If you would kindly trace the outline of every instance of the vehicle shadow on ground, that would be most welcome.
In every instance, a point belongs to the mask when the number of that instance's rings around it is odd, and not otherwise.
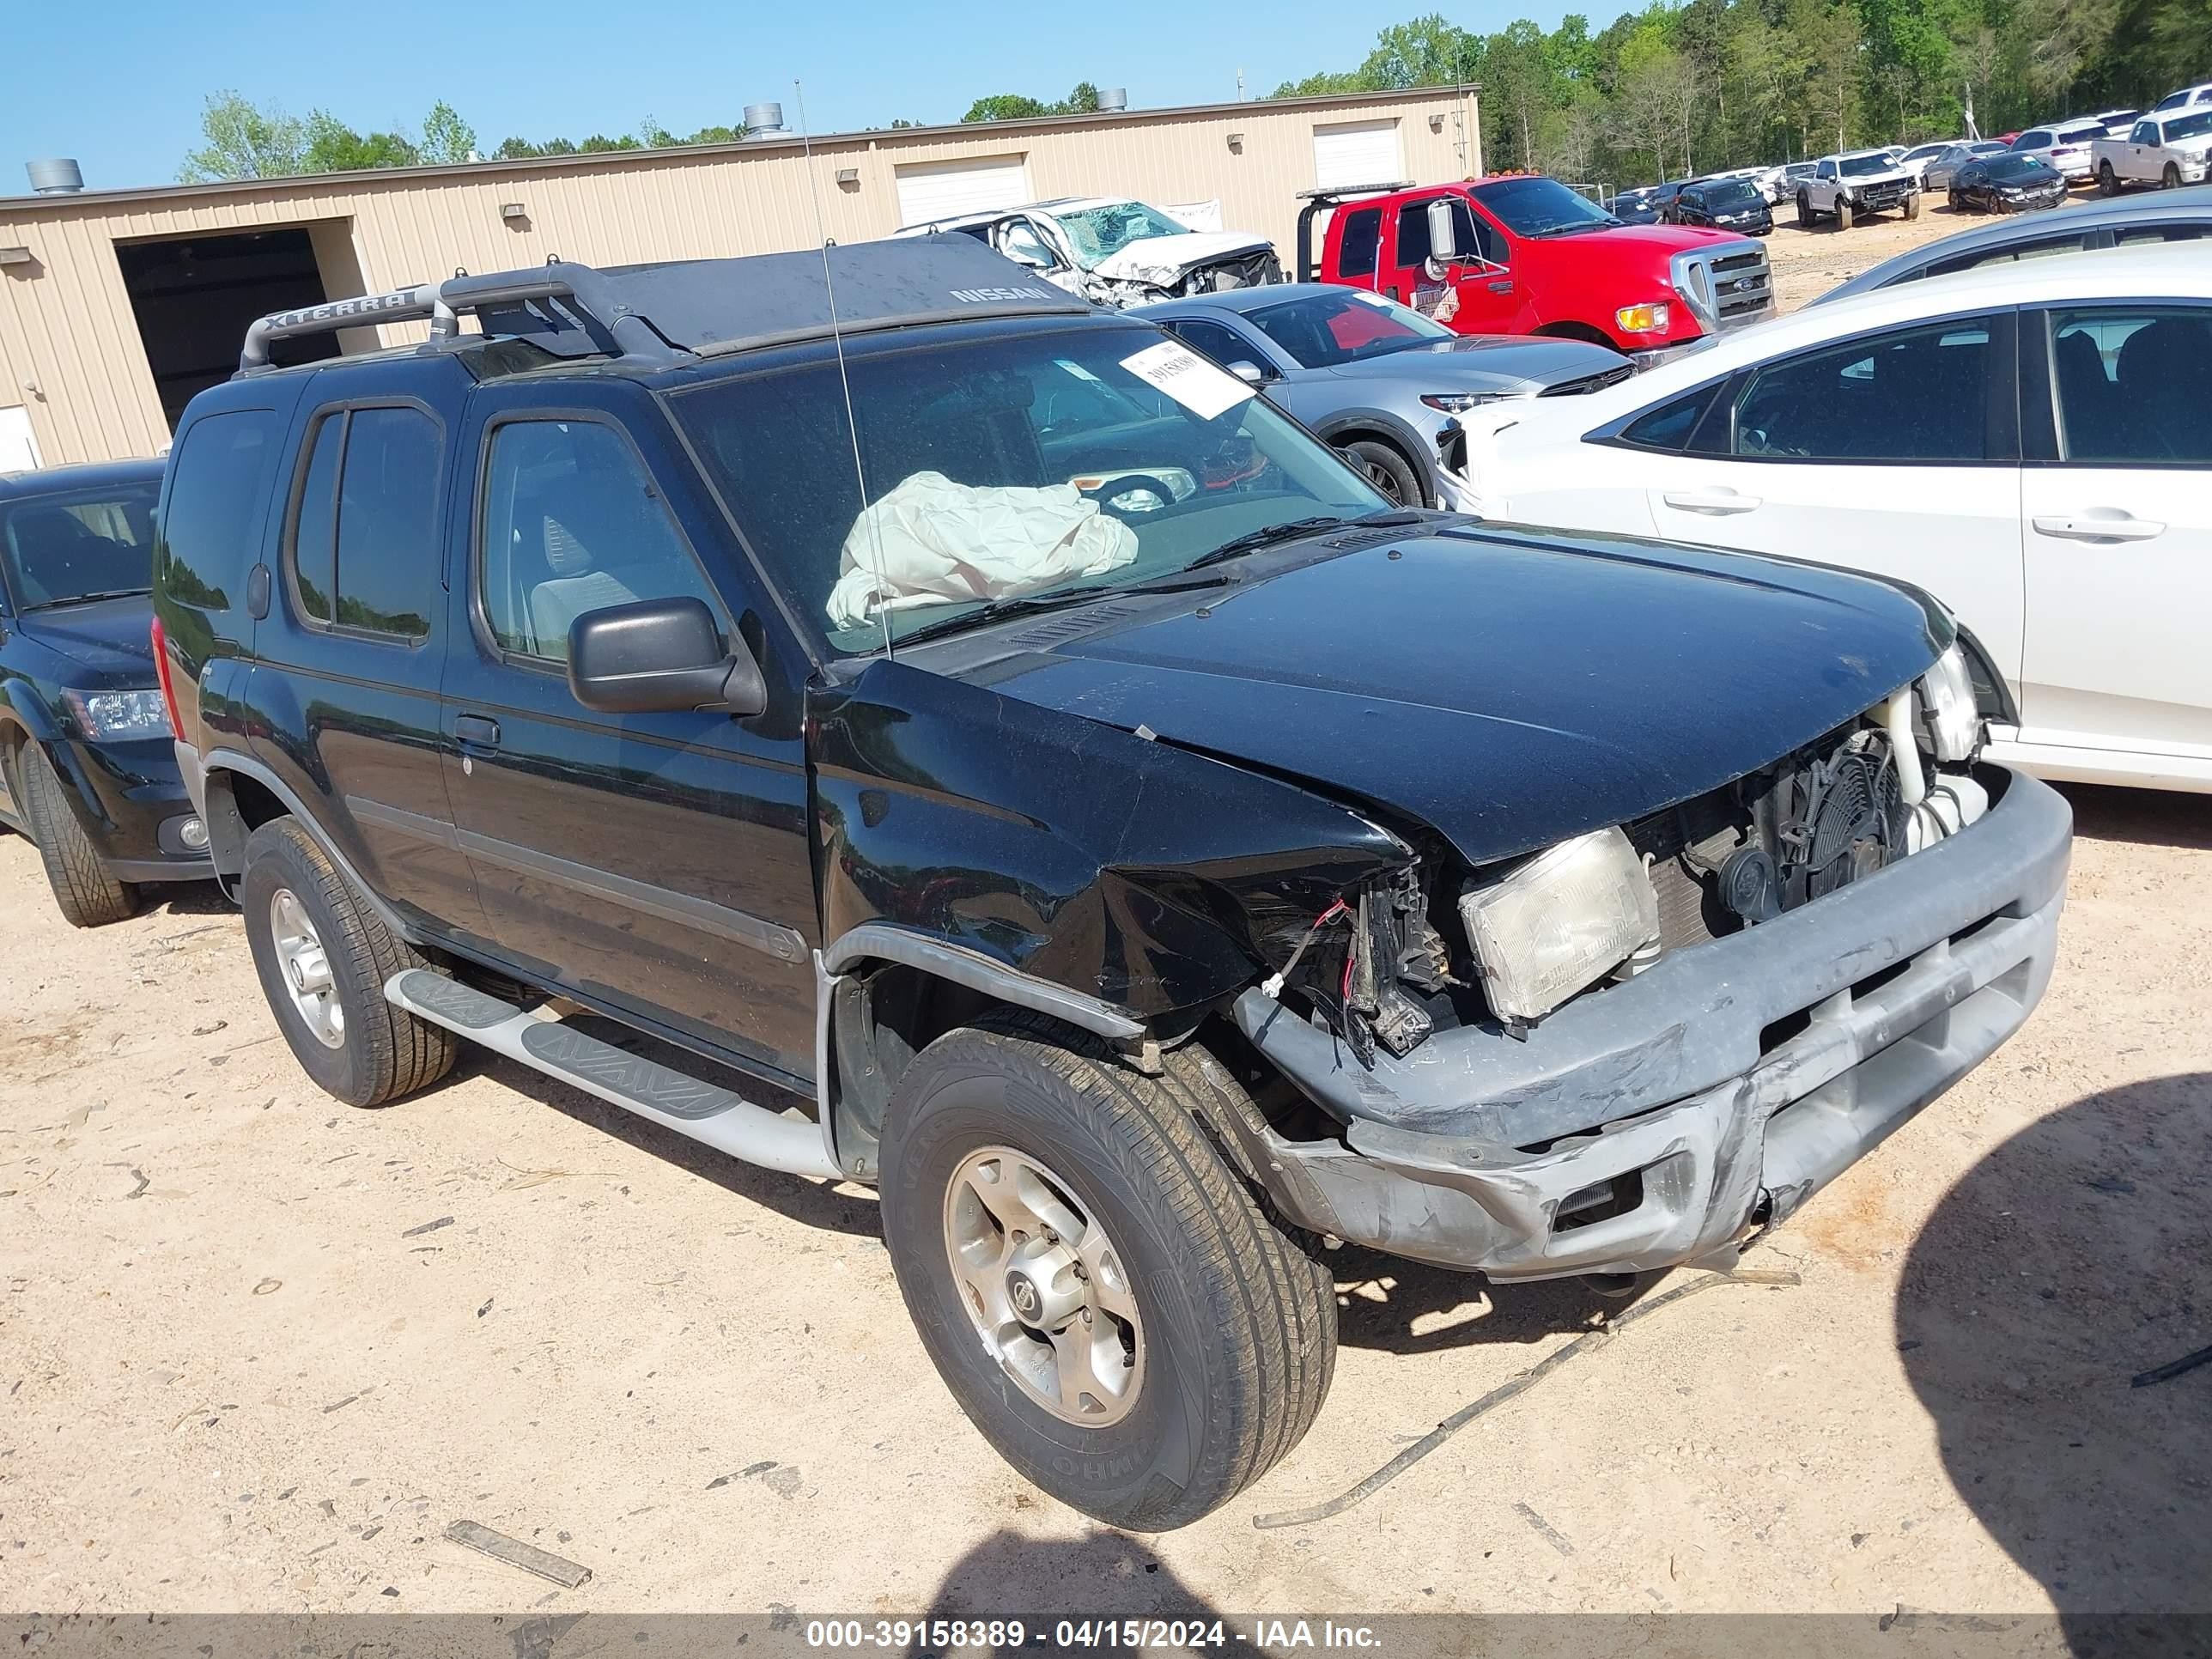
[[[139,887],[139,913],[143,915],[207,916],[237,916],[239,908],[211,880],[206,882],[145,884]]]
[[[2200,794],[2081,784],[2057,785],[2074,808],[2075,834],[2094,839],[2199,850],[2212,850],[2212,799]]]
[[[1027,1650],[1106,1651],[1118,1646],[1109,1635],[1086,1644],[1061,1644],[1054,1627],[1059,1619],[1154,1620],[1212,1624],[1225,1615],[1184,1584],[1142,1541],[1102,1529],[1076,1540],[1038,1540],[1001,1529],[969,1549],[949,1568],[928,1602],[927,1620],[1024,1620],[1026,1641],[993,1646],[975,1642],[964,1653],[1015,1654]],[[944,1647],[916,1644],[908,1655],[944,1652]],[[1218,1651],[1201,1636],[1194,1646],[1198,1652]],[[1223,1648],[1232,1646],[1236,1639],[1224,1625]]]
[[[1578,1278],[1496,1286],[1477,1274],[1432,1267],[1354,1247],[1322,1254],[1338,1285],[1340,1342],[1346,1346],[1401,1354],[1420,1354],[1479,1346],[1533,1344],[1558,1334],[1587,1329],[1601,1314],[1618,1315],[1632,1304],[1602,1296]]]
[[[1942,1458],[1962,1501],[2064,1614],[2075,1654],[2166,1651],[2154,1633],[2107,1615],[2212,1610],[2212,1529],[2205,1525],[2212,1469],[2212,1364],[2137,1388],[2130,1379],[2212,1344],[2212,1073],[2196,1073],[2124,1085],[2090,1096],[2027,1128],[1981,1160],[1946,1195],[1911,1248],[1898,1294],[1897,1328],[1903,1366],[1935,1423]]]
[[[748,1164],[492,1051],[465,1044],[453,1069],[430,1093],[479,1075],[746,1200],[808,1226],[857,1237],[880,1237],[878,1206],[872,1197],[860,1197],[848,1188]],[[763,1104],[779,1106],[799,1103],[757,1089],[751,1097]]]

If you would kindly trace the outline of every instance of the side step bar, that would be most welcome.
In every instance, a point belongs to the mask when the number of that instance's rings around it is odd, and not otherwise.
[[[844,1178],[829,1152],[817,1121],[772,1112],[725,1090],[522,1009],[429,969],[412,969],[396,975],[385,986],[386,998],[395,1006],[521,1063],[746,1163],[793,1174],[831,1180]]]

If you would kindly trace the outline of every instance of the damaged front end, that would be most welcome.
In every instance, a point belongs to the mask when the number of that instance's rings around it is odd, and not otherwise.
[[[1645,1270],[1727,1254],[1759,1225],[1778,1220],[1995,1048],[2032,1009],[2049,975],[2071,827],[2064,801],[2037,782],[1973,763],[1979,728],[1963,665],[1953,651],[1925,677],[1811,744],[1708,793],[1486,869],[1463,868],[1441,842],[1337,899],[1281,951],[1279,970],[1232,1005],[1250,1092],[1273,1103],[1233,1128],[1288,1213],[1315,1229],[1399,1254],[1507,1278]]]
[[[1281,283],[1284,279],[1279,260],[1271,243],[1259,241],[1197,255],[1175,246],[1176,243],[1213,240],[1194,236],[1190,238],[1162,238],[1133,244],[1085,272],[1088,297],[1111,308],[1122,309],[1176,298],[1190,297]]]

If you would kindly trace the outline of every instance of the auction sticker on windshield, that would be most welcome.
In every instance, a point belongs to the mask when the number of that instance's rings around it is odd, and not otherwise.
[[[1195,413],[1200,419],[1211,420],[1253,397],[1251,388],[1187,347],[1172,341],[1164,341],[1123,360],[1121,366]]]

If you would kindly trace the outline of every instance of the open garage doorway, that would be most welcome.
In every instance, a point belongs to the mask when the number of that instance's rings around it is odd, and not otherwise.
[[[115,250],[165,416],[173,432],[191,397],[234,373],[247,325],[264,313],[361,294],[362,288],[346,221],[298,227],[117,243]],[[329,335],[277,342],[272,356],[279,363],[299,363],[337,356],[341,344]]]

